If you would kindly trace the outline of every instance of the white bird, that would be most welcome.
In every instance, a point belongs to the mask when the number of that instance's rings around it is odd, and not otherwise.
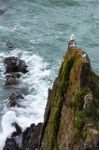
[[[84,54],[83,53],[82,58],[86,58],[86,56],[88,55]]]
[[[70,35],[70,40],[74,40],[75,39],[75,35],[73,34]]]

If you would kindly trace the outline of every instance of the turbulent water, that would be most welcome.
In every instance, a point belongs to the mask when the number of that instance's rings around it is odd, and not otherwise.
[[[47,99],[47,92],[49,87],[51,87],[53,81],[56,75],[64,54],[66,50],[70,35],[73,34],[75,35],[77,43],[81,47],[89,54],[93,68],[96,73],[99,73],[98,65],[99,61],[98,57],[99,55],[99,1],[97,0],[36,0],[0,0],[0,150],[2,150],[5,141],[7,137],[16,129],[10,125],[15,121],[21,126],[23,130],[27,127],[32,123],[37,123],[43,120],[43,116],[46,103]],[[25,60],[28,66],[29,72],[20,79],[20,84],[18,88],[24,90],[27,94],[24,101],[21,102],[22,108],[7,108],[7,100],[13,90],[14,93],[16,86],[12,89],[5,88],[4,84],[5,82],[5,76],[4,74],[5,70],[3,62],[4,58],[8,56],[17,56]],[[12,50],[7,48],[6,43],[8,41],[14,44],[16,48]],[[1,12],[4,10],[4,13]]]

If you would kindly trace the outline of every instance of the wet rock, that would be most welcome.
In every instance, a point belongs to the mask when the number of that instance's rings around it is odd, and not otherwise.
[[[39,148],[39,144],[41,131],[42,127],[42,123],[40,123],[37,125],[33,124],[29,127],[22,133],[22,131],[21,127],[16,123],[11,124],[16,128],[16,132],[14,132],[11,136],[11,138],[8,138],[6,141],[6,142],[5,146],[3,150],[38,150]]]
[[[22,134],[22,130],[20,126],[19,126],[16,122],[12,124],[16,129],[16,130],[12,135],[12,137],[15,137],[21,134]]]
[[[23,136],[23,143],[22,141],[23,145],[23,149],[25,150],[29,149],[30,150],[35,150],[39,148],[40,136],[41,135],[42,123],[40,123],[37,125],[33,124],[28,128],[24,131]]]
[[[7,49],[8,48],[12,49],[15,48],[15,45],[8,41],[9,42],[6,42]]]
[[[18,80],[21,76],[21,74],[16,72],[17,73],[11,73],[6,75],[5,87],[6,86],[7,86],[15,84],[19,84],[19,80]]]
[[[8,102],[7,106],[9,107],[13,107],[17,106],[20,107],[20,106],[19,102],[23,99],[24,99],[23,95],[19,92],[15,92],[17,93],[12,93],[8,100]]]
[[[0,13],[0,15],[3,15],[6,11],[7,10],[2,10],[1,8]]]
[[[6,141],[5,148],[4,146],[3,150],[20,150],[18,144],[17,146],[16,142],[14,138],[8,138]]]
[[[19,84],[19,82],[17,78],[12,76],[8,76],[6,77],[5,86],[13,85],[18,84]]]
[[[10,138],[7,138],[5,146],[3,150],[22,150],[22,130],[20,126],[16,123],[16,122],[11,125],[14,126],[16,129],[16,131],[12,134]]]
[[[25,61],[22,60],[17,57],[7,57],[6,59],[5,57],[4,64],[6,68],[6,73],[18,72],[27,73],[28,71],[27,70],[27,66],[25,62]]]
[[[6,78],[12,77],[15,78],[20,78],[21,77],[21,73],[17,72],[13,72],[11,73],[6,75]]]

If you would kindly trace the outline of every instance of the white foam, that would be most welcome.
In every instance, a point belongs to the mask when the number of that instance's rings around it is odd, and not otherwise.
[[[4,146],[5,142],[8,136],[9,137],[11,134],[12,133],[17,130],[14,128],[16,127],[12,126],[13,121],[14,122],[16,122],[16,116],[15,112],[11,111],[8,111],[7,113],[3,115],[1,123],[2,132],[0,134],[0,150],[2,150]]]
[[[1,150],[4,145],[6,138],[10,136],[15,130],[15,129],[11,124],[16,121],[22,128],[24,131],[26,127],[30,126],[30,124],[34,123],[36,124],[43,121],[43,117],[47,99],[48,88],[50,85],[49,80],[48,82],[49,78],[51,72],[52,71],[48,69],[48,63],[44,62],[43,58],[42,58],[38,55],[37,55],[32,52],[28,52],[23,50],[17,49],[15,49],[9,53],[4,54],[3,52],[2,54],[1,52],[0,57],[1,62],[5,57],[10,56],[18,56],[25,61],[28,66],[29,72],[21,77],[21,83],[23,87],[27,87],[29,92],[28,95],[26,95],[24,100],[21,103],[21,107],[7,108],[5,105],[5,108],[3,110],[4,115],[2,117],[1,128],[2,126],[2,131],[0,134],[0,141],[2,144],[0,148],[0,150]],[[1,67],[3,67],[2,65]],[[3,70],[4,72],[4,69]]]

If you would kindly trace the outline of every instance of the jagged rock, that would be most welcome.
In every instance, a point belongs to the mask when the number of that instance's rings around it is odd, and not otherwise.
[[[10,138],[7,138],[5,146],[3,150],[22,150],[22,137],[21,139],[22,135],[22,130],[20,126],[16,123],[11,124],[16,128],[16,131],[13,133],[12,134]]]
[[[19,105],[20,100],[24,99],[23,95],[21,94],[23,93],[17,92],[15,93],[12,93],[8,100],[7,105],[9,107],[13,107],[18,106],[19,108],[20,104]]]
[[[21,134],[22,134],[22,130],[20,126],[19,126],[16,122],[12,124],[16,129],[16,130],[12,135],[12,137],[15,137]]]
[[[17,72],[13,72],[11,73],[6,75],[6,78],[12,77],[15,78],[20,78],[21,77],[21,73]]]
[[[21,74],[17,72],[16,73],[12,72],[12,73],[6,75],[6,76],[5,86],[16,85],[14,84],[19,84],[19,79],[21,76]]]
[[[94,126],[93,128],[89,128],[87,129],[87,133],[84,144],[84,149],[86,150],[90,149],[88,150],[99,150],[99,131],[95,129],[94,130]]]
[[[51,93],[46,106],[45,112],[46,124],[43,128],[43,132],[41,142],[42,143],[40,148],[44,150],[52,150],[56,149],[61,150],[98,150],[99,148],[99,142],[98,138],[99,130],[99,77],[94,73],[93,73],[88,55],[81,49],[76,46],[76,42],[73,40],[71,40],[68,45],[68,49],[67,52],[64,57],[64,61],[62,63],[58,76],[55,81],[52,88]],[[83,130],[85,126],[90,123],[94,124],[94,126],[90,129],[89,125],[86,132]],[[48,111],[48,107],[49,109],[51,111]],[[89,136],[90,138],[92,140],[89,140]],[[87,114],[92,114],[90,115]],[[48,106],[49,103],[49,107]]]
[[[40,123],[37,125],[33,124],[28,128],[24,131],[23,136],[23,143],[22,141],[23,145],[23,149],[25,150],[29,149],[27,150],[35,150],[39,148],[40,136],[42,127],[42,123]]]
[[[76,48],[77,46],[76,45],[76,41],[75,40],[71,40],[70,42],[69,40],[68,47],[69,48]]]
[[[6,73],[18,72],[27,73],[28,71],[27,70],[27,66],[25,62],[25,61],[22,60],[17,57],[7,57],[6,59],[5,57],[4,64],[6,68]]]
[[[50,98],[52,91],[51,89],[48,89],[48,99],[45,111],[46,113],[44,115],[44,121],[41,132],[40,143],[40,147],[41,145],[44,134],[45,131],[44,131],[46,127],[47,122],[49,118],[49,116],[51,109],[51,105]]]
[[[93,99],[92,93],[87,94],[84,98],[84,104],[83,108],[86,114],[88,115],[89,113],[89,116],[92,112],[94,108]]]
[[[16,132],[14,132],[11,136],[11,138],[8,138],[6,141],[6,142],[5,146],[3,150],[38,150],[39,148],[40,136],[42,127],[42,123],[36,124],[38,125],[33,124],[29,127],[22,133],[22,131],[21,127],[16,123],[11,124],[16,128]]]
[[[5,147],[4,146],[3,150],[20,150],[19,146],[17,145],[14,138],[9,138],[6,140]]]
[[[17,78],[10,75],[6,77],[5,86],[9,86],[19,84],[19,80]]]

